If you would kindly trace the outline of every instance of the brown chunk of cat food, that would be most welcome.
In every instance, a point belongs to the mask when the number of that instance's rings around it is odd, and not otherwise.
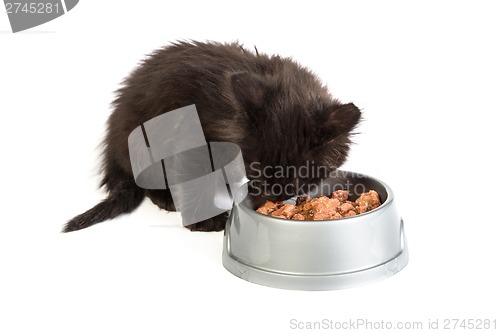
[[[361,194],[361,195],[356,201],[357,209],[360,214],[371,210],[381,205],[378,193],[376,191],[370,190],[371,191]]]
[[[345,216],[342,216],[339,212],[335,212],[332,217],[332,219],[340,219],[344,217]]]
[[[333,206],[336,210],[338,210],[340,206],[341,208],[342,203],[339,199],[333,198],[334,199],[330,199]]]
[[[290,204],[283,204],[281,201],[276,203],[268,201],[258,208],[257,212],[275,217],[286,219],[301,220],[326,220],[339,219],[344,217],[348,217],[367,212],[381,205],[379,196],[376,191],[371,190],[363,194],[354,202],[348,200],[349,192],[344,190],[339,190],[332,193],[330,197],[322,196],[312,199],[306,196],[298,197],[296,201],[296,205]]]
[[[357,214],[355,210],[351,210],[349,211],[346,213],[345,213],[343,217],[348,217],[357,215]]]
[[[337,199],[342,203],[346,202],[348,199],[348,195],[349,195],[348,191],[344,190],[338,190],[334,192],[333,192],[331,196],[332,199]]]
[[[312,200],[310,202],[312,206],[313,220],[323,220],[330,219],[336,212],[336,208],[335,204],[333,200],[325,196],[320,197]]]
[[[299,213],[295,214],[292,218],[294,220],[306,220],[306,218],[304,217],[305,216]]]
[[[355,207],[352,204],[348,203],[343,203],[340,207],[340,211],[342,214],[346,214],[348,212],[352,210],[354,210]]]
[[[287,219],[291,219],[297,212],[297,208],[295,205],[291,204],[284,204],[283,206],[279,208],[275,211],[271,213],[271,216],[276,217],[283,217]]]
[[[262,213],[260,214],[268,215],[277,209],[277,204],[271,201],[267,201],[257,209],[257,212]]]

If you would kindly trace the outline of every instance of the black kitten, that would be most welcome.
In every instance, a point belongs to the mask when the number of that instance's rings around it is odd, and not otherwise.
[[[128,137],[132,130],[144,122],[166,112],[192,104],[196,106],[207,142],[214,141],[226,141],[239,145],[247,168],[247,174],[250,179],[263,178],[262,170],[266,168],[324,166],[333,171],[345,161],[349,149],[351,132],[360,120],[361,113],[354,104],[342,104],[332,97],[316,76],[290,59],[249,51],[236,43],[229,44],[192,42],[180,42],[153,52],[124,82],[114,103],[114,112],[109,116],[107,132],[103,145],[102,185],[109,192],[108,197],[93,208],[69,221],[64,227],[63,232],[79,230],[122,214],[132,212],[147,196],[162,209],[175,210],[169,190],[146,190],[138,187],[134,181],[128,150]],[[227,215],[223,214],[214,218],[187,226],[191,230],[214,231],[223,230]],[[281,177],[273,175],[265,181],[283,185],[290,184],[297,190],[301,184],[314,181],[317,175],[297,177],[288,175]]]

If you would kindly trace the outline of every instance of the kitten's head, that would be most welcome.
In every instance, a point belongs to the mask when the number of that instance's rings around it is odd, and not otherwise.
[[[247,167],[247,174],[250,179],[252,189],[265,195],[277,199],[282,199],[306,192],[308,184],[316,183],[330,174],[346,161],[351,141],[350,137],[361,117],[361,112],[353,103],[343,104],[331,97],[325,87],[309,72],[299,67],[295,67],[291,71],[281,71],[279,75],[262,76],[246,73],[233,74],[230,78],[230,84],[235,98],[246,118],[246,137],[240,144]]]

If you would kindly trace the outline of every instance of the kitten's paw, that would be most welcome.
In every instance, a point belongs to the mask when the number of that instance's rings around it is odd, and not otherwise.
[[[226,222],[228,218],[229,213],[224,213],[213,218],[206,220],[193,224],[185,226],[185,227],[191,231],[201,231],[205,232],[216,231],[220,231],[224,230]]]

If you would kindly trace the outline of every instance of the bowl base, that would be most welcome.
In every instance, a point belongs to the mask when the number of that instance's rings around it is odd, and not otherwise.
[[[357,271],[339,274],[325,275],[297,275],[265,270],[251,266],[232,257],[228,250],[227,239],[224,239],[223,262],[224,267],[232,274],[244,280],[265,286],[284,289],[320,291],[342,289],[354,287],[382,280],[395,274],[401,270],[407,265],[409,258],[405,234],[404,235],[403,221],[401,221],[401,252],[391,259],[379,265],[365,269]]]

